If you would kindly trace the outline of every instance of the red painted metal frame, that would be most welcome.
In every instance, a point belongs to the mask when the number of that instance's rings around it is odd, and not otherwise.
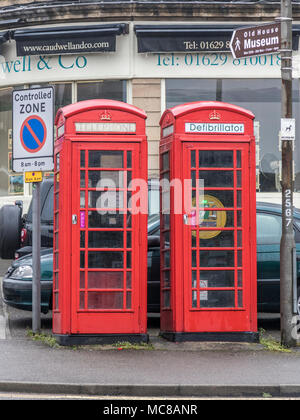
[[[161,141],[160,146],[161,178],[165,177],[165,169],[162,165],[164,153],[170,152],[170,180],[179,179],[182,183],[186,180],[191,178],[191,150],[213,150],[217,151],[232,150],[234,157],[238,149],[242,153],[242,188],[237,188],[237,170],[235,157],[233,168],[220,167],[216,168],[201,168],[201,170],[231,170],[234,174],[234,183],[233,188],[227,188],[232,191],[242,190],[242,201],[243,223],[241,228],[237,228],[237,205],[236,198],[232,207],[225,207],[221,210],[235,212],[234,225],[230,230],[234,232],[234,246],[227,248],[206,248],[192,247],[196,251],[197,265],[197,286],[192,288],[192,253],[191,232],[195,229],[197,238],[200,231],[216,230],[225,231],[229,228],[195,228],[184,223],[184,211],[180,214],[174,214],[174,198],[175,188],[170,188],[170,199],[171,203],[170,220],[170,287],[167,288],[163,280],[165,268],[163,255],[165,251],[163,239],[164,231],[164,215],[161,216],[161,327],[162,332],[185,333],[244,333],[257,331],[257,297],[256,274],[256,203],[255,168],[255,141],[253,131],[254,114],[237,106],[218,102],[198,102],[178,106],[165,111],[161,119]],[[216,290],[224,291],[231,290],[235,292],[235,304],[231,307],[201,307],[199,299],[200,291],[199,276],[200,269],[204,271],[220,270],[219,267],[201,267],[198,253],[202,250],[220,250],[224,251],[229,250],[234,252],[234,287],[201,287],[201,292],[208,292]],[[191,134],[185,132],[185,122],[192,122],[211,123],[212,112],[220,119],[216,122],[225,123],[243,123],[245,128],[244,134]],[[244,270],[243,287],[238,287],[237,276],[238,268]],[[237,250],[243,252],[243,267],[238,267],[237,263]],[[243,242],[241,247],[237,247],[237,230],[242,231]],[[166,308],[164,301],[166,291],[170,293],[170,305]],[[192,307],[192,291],[197,293],[197,307]],[[238,291],[243,291],[243,305],[238,304]],[[224,188],[207,187],[207,190],[224,190]],[[222,267],[221,270],[228,270],[228,267]],[[197,205],[196,214],[200,211]]]
[[[129,270],[121,269],[123,277],[123,286],[120,290],[114,288],[106,290],[120,291],[125,297],[127,292],[131,292],[131,307],[126,310],[126,299],[123,307],[119,309],[87,309],[86,298],[88,291],[87,278],[85,273],[84,286],[80,281],[80,273],[88,272],[87,263],[87,251],[105,251],[109,248],[88,248],[88,231],[96,231],[98,228],[88,229],[88,214],[93,209],[80,207],[80,191],[85,191],[85,206],[88,206],[88,192],[96,190],[87,184],[88,166],[80,167],[80,151],[104,151],[121,151],[125,154],[130,151],[132,155],[132,178],[142,179],[147,185],[147,141],[145,133],[145,124],[146,114],[138,108],[121,102],[104,100],[93,100],[70,105],[58,111],[56,121],[58,135],[55,145],[56,162],[59,155],[59,167],[55,165],[55,180],[54,196],[60,198],[54,201],[54,271],[55,275],[53,291],[53,332],[58,335],[103,334],[145,334],[147,330],[147,214],[138,213],[132,216],[132,228],[126,230],[118,229],[123,232],[123,249],[117,249],[124,257],[124,264],[126,268],[126,245],[127,232],[131,231],[131,247],[132,265]],[[99,122],[102,116],[114,122],[136,123],[136,132],[128,134],[116,133],[92,133],[76,134],[75,129],[75,122]],[[85,252],[85,268],[80,269],[80,250]],[[85,170],[85,187],[81,189],[79,173]],[[131,286],[126,286],[126,271],[132,272]],[[80,249],[80,232],[84,232],[85,246]],[[80,293],[85,293],[85,307],[80,307]],[[80,223],[81,211],[85,212],[85,228]],[[124,168],[119,168],[122,172],[125,180],[127,176],[126,163]],[[77,224],[72,224],[72,215],[77,215]],[[89,168],[96,171],[105,170],[105,168]],[[126,183],[122,193],[127,196]],[[113,272],[118,270],[108,268],[104,270]],[[105,290],[93,288],[93,292]],[[127,212],[126,208],[123,217],[125,221]],[[90,271],[104,271],[98,268]],[[118,171],[118,168],[106,169]],[[101,230],[109,232],[110,228]]]

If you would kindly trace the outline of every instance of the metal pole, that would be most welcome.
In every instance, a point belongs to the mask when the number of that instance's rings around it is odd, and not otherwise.
[[[40,254],[41,240],[40,217],[40,206],[41,208],[40,199],[40,182],[38,182],[33,184],[33,196],[32,198],[33,202],[32,221],[33,224],[32,229],[32,251],[33,271],[32,294],[32,327],[33,333],[39,333],[41,329],[41,295],[40,276],[41,272],[40,265]]]
[[[282,235],[280,247],[280,300],[281,322],[281,344],[291,348],[297,344],[296,338],[292,335],[293,325],[293,259],[295,244],[293,225],[293,141],[282,141]],[[282,85],[281,118],[292,118],[292,7],[291,0],[281,0],[281,71]]]

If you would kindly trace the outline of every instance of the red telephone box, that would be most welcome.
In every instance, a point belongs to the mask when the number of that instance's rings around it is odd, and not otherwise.
[[[254,341],[258,340],[257,327],[256,252],[256,203],[255,140],[253,132],[254,114],[237,106],[219,102],[196,102],[177,106],[165,111],[161,119],[160,167],[161,187],[161,335],[172,341],[203,340]]]
[[[60,344],[67,345],[72,344],[105,343],[117,341],[147,341],[147,211],[140,211],[134,203],[134,196],[141,188],[141,183],[147,186],[147,142],[145,132],[146,113],[138,108],[121,102],[109,100],[89,100],[70,105],[60,109],[56,115],[57,136],[55,146],[54,203],[54,271],[53,294],[53,332]],[[147,192],[142,199],[147,200]]]

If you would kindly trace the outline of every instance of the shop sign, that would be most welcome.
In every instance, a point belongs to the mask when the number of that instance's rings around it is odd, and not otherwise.
[[[231,39],[230,46],[231,51],[234,58],[240,58],[258,55],[270,54],[279,51],[281,43],[281,27],[280,23],[268,23],[268,24],[245,28],[241,28],[234,31]]]
[[[45,171],[49,171],[53,170],[53,144],[54,138],[53,134],[54,116],[54,89],[51,87],[33,89],[17,90],[13,91],[13,161],[12,165],[15,172]]]

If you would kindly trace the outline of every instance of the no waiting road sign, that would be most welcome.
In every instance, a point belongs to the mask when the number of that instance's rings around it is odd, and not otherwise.
[[[281,43],[281,24],[276,22],[252,27],[241,28],[234,31],[231,39],[230,46],[231,51],[234,58],[240,58],[274,53],[280,49]]]
[[[54,138],[53,134],[54,126],[54,91],[53,87],[41,88],[13,91],[13,171],[18,172],[24,172],[40,170],[41,171],[50,171],[54,169],[53,152],[53,144]]]

